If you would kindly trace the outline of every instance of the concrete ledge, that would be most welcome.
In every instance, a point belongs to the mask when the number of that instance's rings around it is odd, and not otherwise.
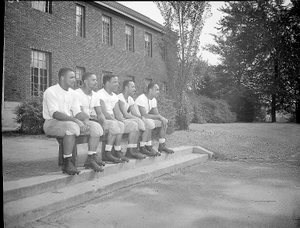
[[[82,183],[72,186],[65,187],[58,190],[53,191],[9,202],[4,204],[4,221],[5,227],[11,227],[37,220],[50,214],[68,207],[74,206],[118,189],[144,181],[151,178],[157,177],[184,167],[192,165],[201,162],[206,162],[208,158],[208,154],[190,154],[187,155],[141,167],[120,172]]]
[[[207,154],[209,159],[211,159],[213,157],[214,153],[200,146],[196,146],[198,147],[193,147],[193,153],[203,154]]]
[[[3,195],[4,203],[15,200],[40,194],[45,192],[52,191],[65,187],[96,179],[105,177],[105,176],[128,170],[161,162],[179,157],[193,153],[193,147],[182,146],[182,147],[173,148],[175,152],[174,154],[170,154],[162,153],[162,155],[158,157],[148,157],[142,160],[131,160],[127,163],[115,164],[107,164],[104,168],[104,172],[100,173],[96,173],[91,170],[87,170],[82,167],[77,168],[82,171],[79,175],[71,176],[58,172],[50,173],[46,175],[30,178],[23,179],[15,181],[5,182],[3,184]]]

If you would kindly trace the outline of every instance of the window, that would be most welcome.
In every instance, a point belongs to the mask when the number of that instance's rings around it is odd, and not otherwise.
[[[85,17],[84,12],[85,14],[84,10],[85,11],[83,6],[77,4],[76,7],[76,35],[81,37],[85,37]]]
[[[152,35],[148,33],[145,33],[145,48],[146,56],[151,57],[152,57]]]
[[[31,1],[31,7],[38,10],[43,11],[41,12],[51,13],[52,7],[52,2],[50,1]]]
[[[83,67],[76,67],[75,74],[76,79],[76,83],[75,87],[78,87],[82,85],[82,76],[85,72],[85,68]]]
[[[50,75],[49,66],[49,55],[48,53],[34,50],[32,50],[31,55],[31,96],[39,96],[41,92],[45,91],[49,85],[49,79]]]
[[[167,84],[164,80],[161,85],[161,90],[163,93],[167,93]]]
[[[134,50],[134,28],[132,26],[126,25],[125,27],[126,43],[126,50],[133,52]]]
[[[111,18],[107,16],[102,16],[102,43],[110,46],[112,45],[112,40],[111,36],[112,32],[111,25]]]

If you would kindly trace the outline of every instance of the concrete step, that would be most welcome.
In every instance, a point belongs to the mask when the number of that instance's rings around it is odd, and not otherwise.
[[[91,170],[87,170],[82,167],[78,167],[81,172],[79,175],[71,176],[64,174],[61,172],[56,172],[50,173],[46,175],[30,178],[23,179],[15,181],[5,182],[3,184],[3,195],[4,203],[32,196],[46,192],[50,191],[54,191],[64,187],[69,186],[99,178],[119,172],[144,166],[153,164],[178,157],[181,157],[185,155],[190,154],[197,151],[197,147],[189,147],[183,146],[181,147],[173,148],[175,152],[174,154],[168,154],[162,153],[162,155],[158,157],[148,157],[142,160],[131,160],[127,163],[117,164],[107,164],[104,168],[104,172],[100,173],[96,173]],[[204,151],[200,151],[200,153],[207,153]],[[79,164],[84,164],[80,162]]]
[[[122,170],[121,172],[117,172],[102,176],[99,178],[92,178],[92,180],[65,187],[40,194],[8,202],[4,204],[4,219],[5,227],[11,227],[34,221],[60,210],[69,207],[74,206],[105,194],[130,185],[174,171],[178,169],[198,163],[207,161],[208,157],[208,154],[203,154],[191,153],[169,159],[161,159],[160,162],[156,162],[148,165],[136,167],[133,169]]]

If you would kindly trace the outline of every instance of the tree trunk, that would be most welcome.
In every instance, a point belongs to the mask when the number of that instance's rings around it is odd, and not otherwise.
[[[297,99],[296,102],[296,123],[300,123],[300,99]]]
[[[271,109],[271,122],[276,122],[276,95],[274,94],[272,94]]]
[[[279,68],[277,56],[274,59],[274,83],[271,105],[271,120],[272,122],[276,122],[276,96],[278,89],[277,91],[278,82],[277,84],[279,77]]]

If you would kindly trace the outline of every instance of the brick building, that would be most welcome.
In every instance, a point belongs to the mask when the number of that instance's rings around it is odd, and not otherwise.
[[[166,70],[159,45],[163,32],[163,26],[147,17],[116,2],[110,1],[92,1],[88,2],[78,1],[7,1],[5,5],[4,36],[4,100],[6,105],[10,102],[19,102],[30,96],[35,96],[58,81],[58,72],[61,67],[70,67],[76,70],[76,77],[80,80],[81,75],[86,71],[94,72],[98,78],[99,89],[101,85],[101,79],[104,73],[112,73],[118,76],[121,82],[127,78],[133,78],[137,84],[143,87],[152,80],[160,84],[164,91],[166,87]]]

